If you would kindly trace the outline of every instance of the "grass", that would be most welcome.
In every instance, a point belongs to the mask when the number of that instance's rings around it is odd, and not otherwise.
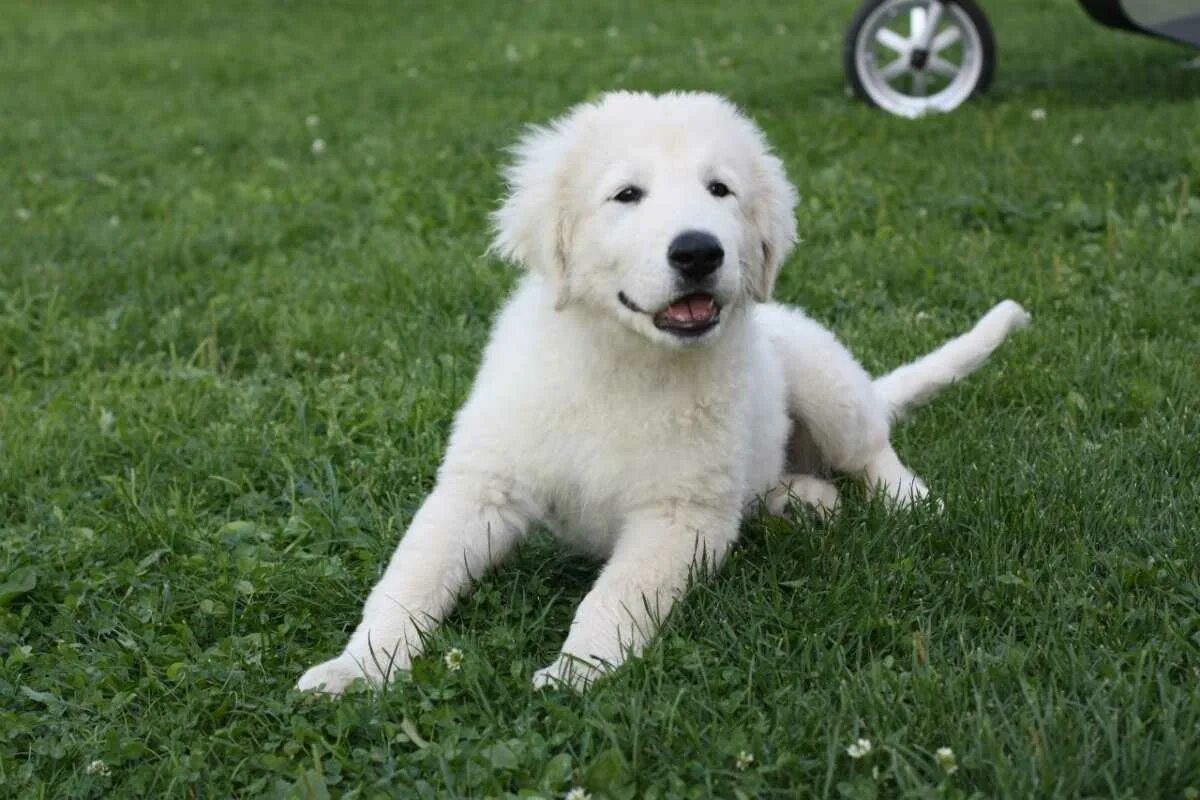
[[[878,115],[844,96],[838,48],[853,2],[656,4],[468,1],[446,5],[256,3],[6,3],[0,13],[0,590],[0,794],[11,797],[558,796],[579,785],[596,797],[1196,797],[1200,786],[1200,486],[1200,369],[1200,86],[1185,49],[1096,27],[1074,3],[990,3],[1002,59],[993,94],[949,116],[913,123]],[[830,324],[875,371],[924,352],[1007,295],[1032,309],[1036,325],[1007,344],[986,368],[897,431],[898,449],[947,502],[944,515],[889,515],[859,497],[836,522],[751,520],[721,575],[694,588],[648,653],[586,696],[529,690],[530,673],[550,660],[596,568],[537,536],[472,594],[394,691],[325,702],[290,690],[301,670],[339,650],[367,591],[434,475],[454,410],[467,392],[492,315],[516,277],[484,256],[503,148],[524,125],[611,87],[712,89],[730,95],[763,124],[805,198],[797,213],[804,239],[776,292]],[[948,776],[933,753],[951,746],[959,769]],[[455,646],[465,653],[461,671],[448,671],[441,656]],[[875,746],[857,761],[844,748],[860,736]]]

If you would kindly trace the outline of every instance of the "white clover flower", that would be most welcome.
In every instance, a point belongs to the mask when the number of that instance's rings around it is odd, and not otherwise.
[[[108,223],[110,227],[118,227],[120,224],[120,219],[118,215],[113,215],[108,218]]]
[[[26,222],[30,220],[32,216],[32,212],[28,209],[23,207],[15,210],[15,215],[18,220],[22,222]]]
[[[109,766],[102,760],[97,759],[90,762],[86,768],[86,773],[90,775],[99,775],[102,777],[107,777],[112,774]]]
[[[102,433],[107,433],[111,432],[115,424],[115,415],[109,409],[103,408],[99,418],[99,426]]]
[[[515,45],[510,43],[506,46],[505,53],[505,58],[508,62],[513,63],[519,62],[521,57],[519,51]]]
[[[324,152],[326,148],[326,144],[324,140],[320,138],[315,138],[311,144],[311,152],[315,155],[319,155]]]
[[[320,119],[318,115],[314,114],[308,114],[305,119],[305,125],[309,128],[313,128],[317,127],[320,123]]]
[[[860,738],[846,748],[847,754],[854,759],[860,759],[869,754],[872,750],[872,743],[867,738]]]
[[[740,751],[737,756],[735,766],[739,771],[743,771],[752,766],[756,760],[754,755],[745,751]]]
[[[568,791],[564,796],[564,800],[591,800],[591,794],[583,787],[577,786]]]
[[[947,747],[939,747],[935,753],[935,760],[939,767],[948,775],[954,774],[958,769],[955,756],[951,748]]]
[[[464,658],[464,652],[460,649],[456,647],[449,650],[444,656],[444,663],[448,670],[453,671],[460,671]]]
[[[1072,146],[1078,146],[1083,143],[1084,139],[1083,134],[1076,134],[1071,141]]]
[[[1047,114],[1046,109],[1038,107],[1031,110],[1030,114],[1030,118],[1035,121],[1045,121]]]

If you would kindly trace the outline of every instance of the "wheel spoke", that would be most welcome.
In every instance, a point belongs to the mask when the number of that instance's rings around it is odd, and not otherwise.
[[[906,56],[900,56],[880,70],[880,75],[885,81],[890,81],[909,70],[909,58]]]
[[[930,50],[933,53],[937,53],[955,43],[959,41],[961,37],[961,30],[957,27],[949,27],[936,35],[931,43]]]
[[[932,0],[924,10],[921,28],[912,32],[910,36],[910,41],[913,47],[926,50],[930,49],[930,44],[940,22],[945,9],[945,4],[939,0]]]
[[[922,97],[926,96],[927,92],[927,75],[922,71],[912,71],[912,90],[914,95]]]
[[[936,55],[931,55],[927,61],[926,68],[932,72],[947,78],[953,78],[959,73],[959,68],[950,62]]]
[[[897,53],[904,54],[908,52],[908,41],[893,30],[885,27],[880,29],[876,34],[875,39],[881,44]]]
[[[924,29],[926,20],[926,12],[925,8],[917,6],[910,10],[910,21],[909,40],[916,40],[920,37],[921,33]]]

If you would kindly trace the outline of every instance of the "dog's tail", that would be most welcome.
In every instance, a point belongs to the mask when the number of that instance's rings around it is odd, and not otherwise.
[[[874,386],[887,403],[892,420],[900,418],[913,408],[925,403],[944,388],[964,378],[978,368],[1005,339],[1009,334],[1028,325],[1032,317],[1014,300],[1004,300],[991,309],[971,330],[947,342],[938,349],[875,380]]]

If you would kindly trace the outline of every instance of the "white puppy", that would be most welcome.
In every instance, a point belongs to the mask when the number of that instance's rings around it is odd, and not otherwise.
[[[794,190],[758,128],[728,102],[714,95],[614,93],[524,135],[506,174],[511,192],[495,215],[495,250],[528,270],[496,321],[473,391],[458,415],[437,481],[365,604],[363,618],[342,654],[305,672],[298,687],[337,693],[358,677],[380,685],[421,651],[423,634],[444,619],[471,580],[505,557],[535,522],[608,562],[580,606],[557,661],[532,676],[535,687],[558,681],[579,689],[644,647],[698,565],[718,565],[736,539],[743,516],[758,497],[779,512],[790,495],[828,512],[837,504],[837,489],[813,465],[859,476],[901,505],[924,496],[927,488],[901,462],[889,444],[889,423],[905,409],[971,372],[1028,316],[1014,301],[1001,302],[970,331],[927,357],[874,381],[830,332],[798,311],[769,303],[775,278],[795,239]]]

